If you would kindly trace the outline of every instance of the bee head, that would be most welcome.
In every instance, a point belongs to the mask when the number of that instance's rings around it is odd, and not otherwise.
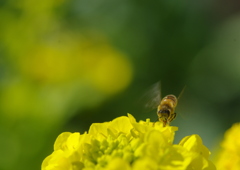
[[[168,109],[162,109],[157,112],[159,113],[167,113],[169,116],[170,112]]]
[[[167,120],[170,115],[170,111],[167,109],[162,109],[158,111],[158,117],[163,121],[167,121]]]

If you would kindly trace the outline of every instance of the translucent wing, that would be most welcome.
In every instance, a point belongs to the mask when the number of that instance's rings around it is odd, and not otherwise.
[[[186,84],[178,96],[178,101],[180,98],[183,94],[186,88]]]
[[[162,83],[158,82],[154,84],[145,92],[145,93],[141,98],[140,100],[142,104],[143,103],[145,110],[150,111],[154,109],[156,109],[160,102],[161,98],[161,84]]]
[[[184,104],[184,100],[185,96],[184,98],[185,95],[183,95],[185,91],[186,87],[186,84],[178,96],[178,104],[179,102],[178,107],[178,108],[177,112],[179,109],[180,108],[180,110],[184,110],[182,109],[181,108]],[[182,119],[186,120],[186,119],[190,116],[186,115],[186,113],[182,114],[184,113],[179,112],[178,113]],[[179,100],[182,96],[183,98],[183,102],[181,98],[181,100]]]

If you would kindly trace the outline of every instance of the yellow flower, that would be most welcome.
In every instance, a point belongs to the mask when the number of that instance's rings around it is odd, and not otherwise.
[[[226,132],[224,136],[224,139],[221,145],[222,149],[219,155],[219,157],[217,161],[216,162],[216,166],[217,166],[219,170],[239,170],[240,168],[240,127],[240,123],[235,123],[237,124],[233,124],[233,126],[228,130]]]
[[[148,119],[145,121],[136,122],[135,118],[131,115],[129,113],[127,118],[126,116],[119,117],[110,122],[100,123],[95,123],[91,125],[89,132],[85,134],[65,132],[59,135],[54,145],[54,152],[45,159],[42,164],[42,170],[123,170],[144,170],[148,169],[169,170],[202,170],[214,170],[216,169],[212,162],[208,159],[210,154],[209,150],[202,144],[201,138],[197,135],[193,135],[183,138],[179,144],[173,144],[174,134],[179,128],[172,126],[163,127],[160,122],[153,123]]]

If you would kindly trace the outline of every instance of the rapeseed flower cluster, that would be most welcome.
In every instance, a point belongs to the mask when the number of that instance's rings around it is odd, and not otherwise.
[[[234,123],[232,127],[225,132],[224,139],[222,143],[221,144],[221,148],[222,148],[219,154],[218,155],[218,160],[216,161],[216,165],[218,169],[219,170],[240,170],[240,129],[240,123]]]
[[[124,116],[116,118],[112,121],[103,123],[96,123],[92,124],[88,132],[82,133],[84,134],[65,132],[59,135],[54,144],[54,150],[52,154],[45,158],[42,164],[42,170],[144,170],[148,169],[157,170],[202,170],[214,170],[216,169],[214,165],[209,159],[210,152],[203,144],[200,136],[196,135],[187,136],[182,139],[179,144],[173,144],[175,132],[179,128],[172,126],[163,127],[160,122],[150,122],[150,120],[142,121],[137,122],[132,115],[128,114],[128,117]]]

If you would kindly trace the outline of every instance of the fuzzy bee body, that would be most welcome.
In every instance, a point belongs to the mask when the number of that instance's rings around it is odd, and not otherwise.
[[[159,121],[163,123],[163,127],[165,127],[168,123],[169,125],[171,121],[175,119],[176,116],[175,109],[177,105],[178,99],[177,100],[176,96],[172,95],[168,95],[161,100],[159,105],[158,106],[157,113]]]

